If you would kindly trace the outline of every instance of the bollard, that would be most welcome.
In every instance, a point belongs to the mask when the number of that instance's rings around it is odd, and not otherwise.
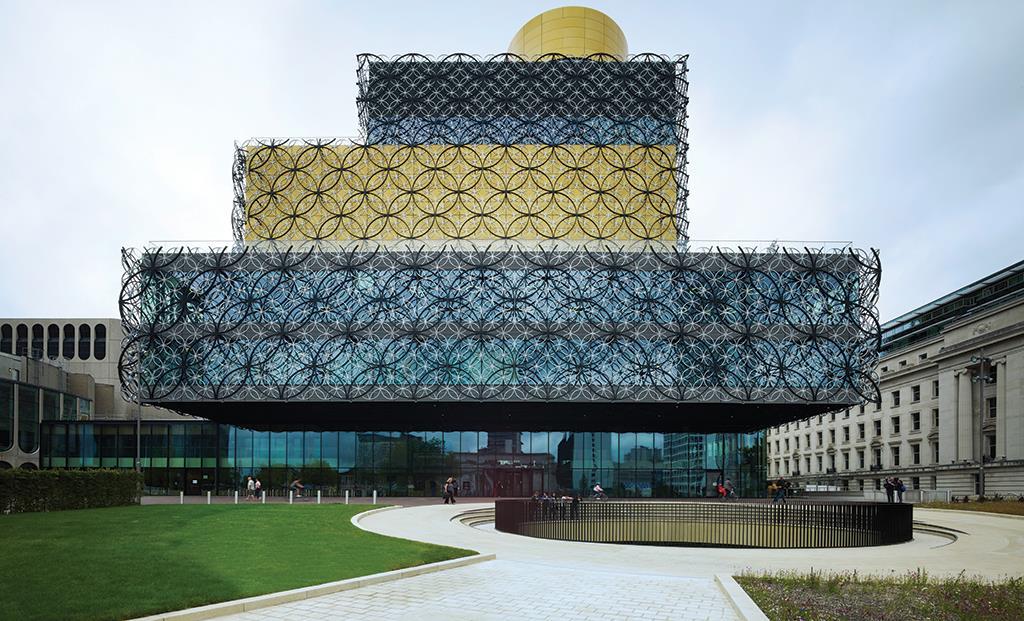
[[[317,503],[318,505],[321,504],[321,490],[318,489],[317,492]]]
[[[185,492],[181,491],[179,493],[179,504],[184,504],[184,493]]]
[[[294,492],[293,490],[289,490],[289,504],[293,504],[293,498]]]
[[[212,504],[211,491],[207,491],[207,503],[205,503],[209,505]]]
[[[344,502],[347,506],[349,503],[349,490],[345,490],[345,498]]]
[[[264,504],[266,503],[266,493],[264,490],[262,493],[262,497],[261,501],[263,505]]]
[[[372,504],[375,505],[377,504],[377,491],[375,488],[373,491],[372,502]]]
[[[239,495],[238,490],[235,490],[234,495],[234,504],[238,505],[238,497]]]

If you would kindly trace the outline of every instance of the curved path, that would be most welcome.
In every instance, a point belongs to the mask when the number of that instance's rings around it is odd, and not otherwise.
[[[473,527],[453,518],[468,510],[491,508],[493,503],[468,504],[417,506],[365,513],[353,518],[359,527],[379,534],[467,548],[497,555],[497,560],[407,578],[225,617],[225,621],[260,621],[352,619],[498,619],[578,619],[731,620],[744,618],[730,600],[729,592],[748,619],[765,619],[730,578],[719,575],[761,570],[855,570],[863,574],[902,573],[924,567],[930,575],[955,575],[966,569],[968,574],[996,578],[1007,575],[1024,576],[1024,519],[965,512],[917,510],[914,518],[941,528],[961,531],[956,540],[916,530],[914,542],[874,548],[779,550],[659,547],[550,541],[495,532],[493,524]]]
[[[470,527],[450,518],[469,509],[486,508],[489,504],[460,504],[411,507],[374,513],[359,520],[359,525],[372,532],[421,541],[469,548],[484,553],[495,553],[499,559],[574,569],[617,571],[665,576],[700,577],[764,570],[809,570],[854,571],[873,574],[901,573],[923,568],[931,575],[957,575],[966,569],[967,574],[994,578],[1024,575],[1024,518],[955,511],[915,510],[915,520],[962,532],[955,541],[933,534],[916,531],[914,541],[884,547],[790,550],[659,547],[551,541],[501,533],[490,528]]]

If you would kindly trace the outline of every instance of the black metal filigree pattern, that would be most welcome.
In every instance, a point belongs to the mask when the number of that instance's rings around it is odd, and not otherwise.
[[[880,272],[877,254],[857,251],[711,249],[687,252],[643,245],[633,248],[589,246],[568,250],[478,247],[439,248],[357,244],[325,252],[317,248],[153,249],[140,254],[126,250],[121,310],[127,334],[121,362],[122,384],[131,388],[139,378],[144,401],[262,400],[449,401],[453,400],[780,403],[851,403],[877,399],[877,386],[870,372],[878,344],[878,323],[874,308]]]

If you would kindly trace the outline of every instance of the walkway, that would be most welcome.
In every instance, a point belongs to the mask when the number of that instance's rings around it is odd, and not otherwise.
[[[421,621],[436,619],[465,620],[551,619],[559,621],[609,619],[686,620],[731,620],[737,617],[713,580],[601,571],[586,571],[511,561],[497,560],[235,615],[220,618],[224,621],[283,621],[345,619],[407,619]]]
[[[528,538],[481,528],[471,528],[449,518],[462,510],[490,506],[486,504],[448,506],[440,505],[405,508],[376,513],[362,519],[359,524],[368,530],[382,534],[473,549],[483,553],[496,553],[499,559],[543,564],[576,569],[599,569],[673,576],[710,577],[718,573],[735,574],[746,571],[821,569],[879,574],[913,571],[925,567],[929,574],[955,576],[966,568],[967,573],[991,577],[1024,576],[1024,519],[963,512],[915,510],[915,520],[964,531],[955,543],[935,535],[916,533],[913,541],[892,546],[827,550],[788,550],[656,547],[565,542]]]
[[[764,550],[654,547],[564,542],[528,538],[497,532],[490,526],[472,528],[450,518],[469,509],[490,507],[490,503],[462,503],[452,506],[434,504],[400,508],[371,514],[359,520],[360,527],[382,534],[473,549],[483,553],[496,553],[498,560],[230,616],[222,618],[231,621],[283,621],[345,619],[554,619],[734,619],[738,618],[713,576],[747,571],[819,569],[879,574],[912,571],[922,567],[932,575],[957,575],[966,567],[967,573],[991,577],[1024,575],[1024,519],[955,512],[917,510],[915,519],[964,532],[957,541],[925,533],[915,533],[915,541],[894,546],[832,550]]]

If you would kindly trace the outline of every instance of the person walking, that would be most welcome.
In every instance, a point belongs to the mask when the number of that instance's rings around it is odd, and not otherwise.
[[[295,493],[295,498],[302,498],[302,491],[305,486],[301,483],[301,478],[297,478],[290,483],[290,487]]]
[[[256,487],[255,480],[250,476],[246,476],[246,501],[255,501],[255,493]]]
[[[262,486],[261,482],[258,477],[255,478],[254,489],[256,498],[259,499],[261,496],[262,490]]]
[[[725,499],[737,500],[734,486],[730,479],[727,478],[724,483],[723,487],[725,492]]]
[[[906,489],[905,485],[900,478],[896,477],[893,483],[899,504],[904,502],[904,493]]]
[[[884,480],[883,486],[885,490],[887,498],[887,503],[894,503],[894,495],[895,487],[893,483],[892,479],[887,477]]]

